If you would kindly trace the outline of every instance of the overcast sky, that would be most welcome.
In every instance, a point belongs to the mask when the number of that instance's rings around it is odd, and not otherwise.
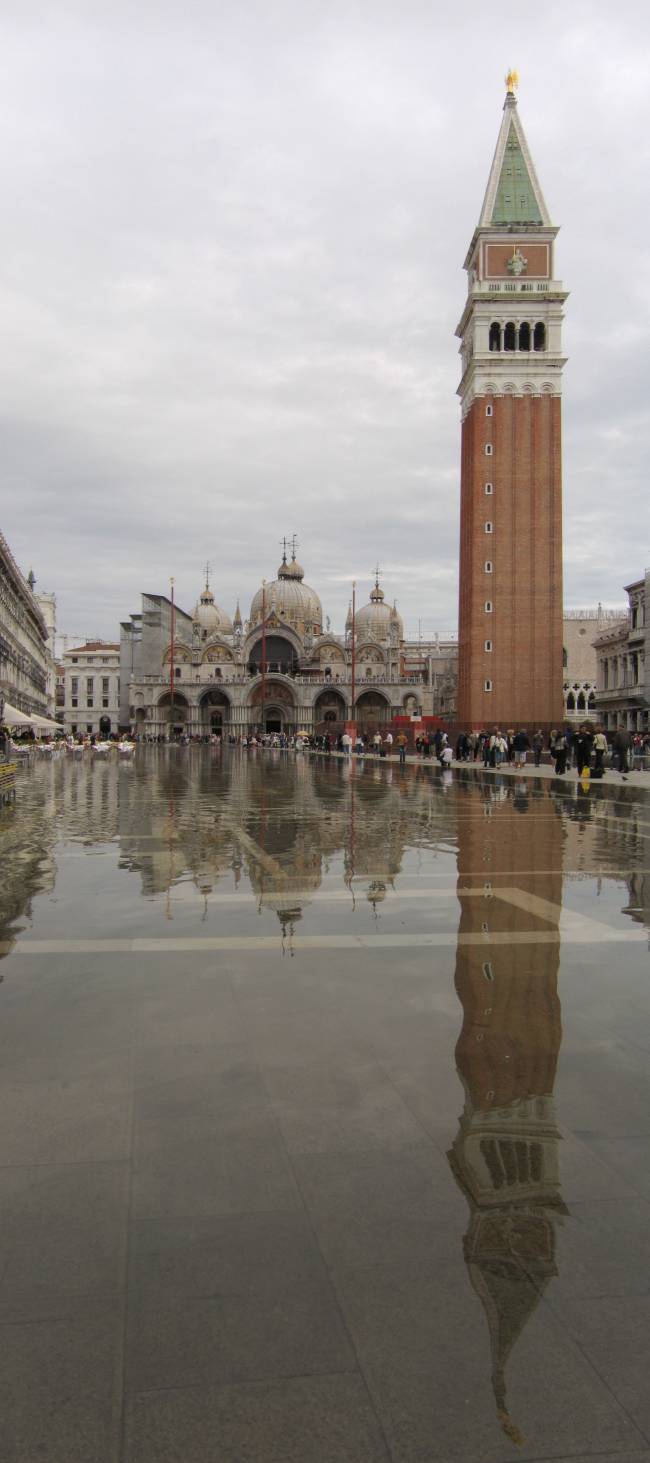
[[[409,632],[456,631],[459,492],[458,323],[467,289],[462,264],[479,212],[501,119],[505,71],[518,66],[520,112],[553,219],[561,225],[556,272],[568,286],[564,410],[565,604],[622,603],[622,587],[650,564],[647,499],[650,351],[649,187],[650,171],[650,6],[630,0],[534,6],[438,5],[429,0],[182,0],[20,1],[0,19],[0,142],[2,203],[0,401],[3,529],[24,572],[33,564],[39,588],[56,592],[60,630],[111,637],[145,591],[165,593],[174,574],[179,602],[190,609],[209,558],[215,597],[231,614],[238,594],[244,616],[261,578],[275,575],[283,533],[299,535],[299,557],[336,630],[342,628],[353,576],[365,603],[377,558],[387,596],[396,598]]]

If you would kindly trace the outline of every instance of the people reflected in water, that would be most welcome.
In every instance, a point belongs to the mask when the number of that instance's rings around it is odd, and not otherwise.
[[[457,1135],[448,1156],[453,1173],[469,1205],[469,1221],[462,1245],[470,1281],[483,1306],[489,1330],[492,1384],[498,1418],[505,1434],[516,1444],[524,1441],[507,1400],[506,1369],[508,1359],[555,1271],[556,1229],[566,1211],[560,1194],[559,1147],[553,1092],[562,1032],[558,984],[563,825],[547,799],[529,802],[526,820],[511,800],[490,804],[459,822],[458,893],[461,908],[455,982],[464,1018],[456,1049],[456,1065],[465,1098]],[[524,930],[526,943],[515,943]],[[483,864],[486,876],[475,877]]]

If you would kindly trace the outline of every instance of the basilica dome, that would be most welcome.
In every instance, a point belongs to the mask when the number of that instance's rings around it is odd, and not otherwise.
[[[204,639],[216,634],[231,636],[233,632],[232,622],[226,612],[215,604],[214,597],[207,583],[193,611],[193,621],[199,628]]]
[[[403,622],[395,607],[385,603],[384,593],[377,580],[370,596],[370,602],[355,615],[355,631],[357,641],[365,638],[383,642],[395,638],[400,642],[403,638]]]
[[[262,605],[264,596],[267,616],[273,610],[280,619],[288,623],[301,636],[307,633],[319,636],[322,632],[322,622],[323,618],[321,602],[316,592],[304,583],[304,569],[294,558],[288,563],[284,556],[276,579],[257,591],[252,601],[250,613],[250,629],[254,628],[262,620]]]

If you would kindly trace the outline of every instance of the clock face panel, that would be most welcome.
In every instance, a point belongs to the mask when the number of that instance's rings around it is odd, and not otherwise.
[[[510,278],[521,276],[542,279],[550,279],[550,247],[548,243],[529,241],[523,237],[514,239],[509,243],[486,243],[484,252],[485,278]],[[513,257],[517,268],[513,268]],[[521,268],[521,260],[526,261]]]

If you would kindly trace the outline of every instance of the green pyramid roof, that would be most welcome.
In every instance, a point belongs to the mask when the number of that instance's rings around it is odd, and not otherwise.
[[[535,224],[540,225],[544,222],[537,199],[535,190],[515,127],[514,120],[511,120],[500,172],[490,221],[492,225],[525,224]]]
[[[503,117],[479,222],[479,227],[550,226],[550,218],[517,109],[517,102],[513,92],[509,90],[505,100]]]

